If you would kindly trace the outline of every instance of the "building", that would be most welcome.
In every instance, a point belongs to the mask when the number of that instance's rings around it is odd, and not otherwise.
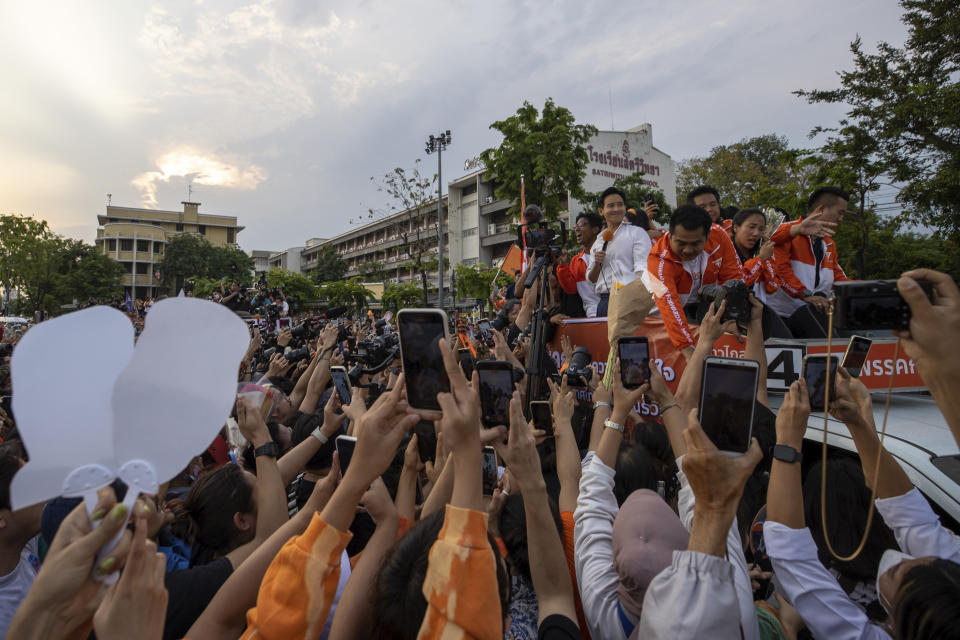
[[[105,214],[98,215],[98,228],[95,242],[102,252],[121,263],[127,272],[123,280],[124,288],[135,298],[153,297],[162,292],[160,268],[165,245],[171,237],[184,233],[202,236],[215,246],[236,247],[237,234],[244,228],[237,224],[237,217],[199,213],[200,203],[182,201],[183,211],[170,211],[107,205]]]
[[[277,252],[269,250],[250,250],[248,254],[251,258],[253,262],[253,276],[254,280],[258,280],[262,276],[266,274],[269,270],[269,257]]]
[[[283,251],[275,252],[270,255],[268,259],[268,265],[269,269],[281,269],[299,272],[301,271],[301,253],[304,248],[303,246],[291,247]]]
[[[315,237],[307,240],[300,256],[300,270],[302,274],[307,275],[317,266],[319,255],[323,247],[327,242],[327,238],[319,238]]]

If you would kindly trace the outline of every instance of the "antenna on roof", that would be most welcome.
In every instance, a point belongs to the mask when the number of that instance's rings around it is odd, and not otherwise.
[[[192,182],[188,182],[188,202],[192,202]]]
[[[107,193],[107,206],[109,206],[111,205],[112,195],[111,193]]]

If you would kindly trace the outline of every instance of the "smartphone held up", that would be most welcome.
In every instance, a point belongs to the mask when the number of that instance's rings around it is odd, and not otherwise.
[[[750,446],[760,368],[758,361],[710,356],[704,360],[699,409],[699,419],[703,430],[721,452],[738,455],[745,453]]]
[[[397,318],[402,365],[405,377],[405,383],[408,403],[411,408],[426,411],[440,411],[437,394],[450,391],[450,382],[447,375],[439,345],[440,339],[449,340],[447,315],[440,309],[403,309],[398,313]]]

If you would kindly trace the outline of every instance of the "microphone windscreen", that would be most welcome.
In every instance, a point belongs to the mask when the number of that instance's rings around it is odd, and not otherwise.
[[[609,242],[613,239],[614,235],[614,232],[609,229],[605,229],[602,235],[604,242]]]

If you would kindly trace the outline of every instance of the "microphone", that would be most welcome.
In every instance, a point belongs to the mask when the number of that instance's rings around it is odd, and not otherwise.
[[[601,250],[605,253],[609,242],[614,238],[614,232],[609,229],[605,229],[602,235],[604,242]]]

